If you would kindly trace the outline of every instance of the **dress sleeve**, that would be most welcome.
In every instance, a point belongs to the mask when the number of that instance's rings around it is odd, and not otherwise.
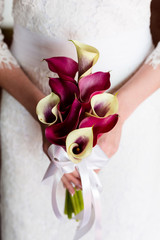
[[[160,41],[159,41],[156,47],[148,57],[145,62],[147,64],[152,65],[155,70],[160,64]]]
[[[151,54],[150,54],[145,63],[148,64],[152,65],[154,69],[159,65],[160,65],[160,13],[160,4],[159,0],[152,0],[151,5],[151,11],[150,26],[152,37],[153,42],[156,47],[155,48]]]
[[[4,38],[0,27],[0,67],[1,68],[9,68],[11,69],[13,67],[18,67],[18,64],[16,60],[12,55],[8,48],[7,44],[3,41]],[[3,18],[2,16],[4,7],[4,0],[0,0],[0,25],[1,27],[1,25]]]

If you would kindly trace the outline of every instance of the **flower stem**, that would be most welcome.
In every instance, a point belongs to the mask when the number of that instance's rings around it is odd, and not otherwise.
[[[81,212],[84,208],[83,199],[82,191],[80,190],[76,190],[75,188],[75,194],[73,196],[70,194],[68,190],[66,190],[65,204],[64,211],[64,212],[68,217],[70,219],[72,218],[72,214],[73,212],[75,216],[76,215]]]
[[[65,206],[64,212],[68,217],[70,220],[72,217],[72,213],[74,213],[73,205],[70,197],[71,196],[68,190],[66,190]]]

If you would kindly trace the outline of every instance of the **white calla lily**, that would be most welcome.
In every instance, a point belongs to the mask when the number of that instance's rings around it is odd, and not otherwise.
[[[40,100],[38,104],[37,103],[36,111],[38,118],[42,123],[50,125],[55,123],[57,121],[58,115],[58,111],[57,106],[60,101],[60,99],[57,95],[52,92],[52,93]]]
[[[86,114],[90,116],[102,117],[106,117],[110,115],[112,115],[118,112],[118,101],[117,96],[109,93],[104,93],[95,95],[91,98],[91,102],[92,114]]]
[[[74,44],[76,48],[78,57],[79,76],[81,78],[90,74],[92,70],[92,66],[96,63],[99,57],[99,51],[95,48],[89,45],[85,44],[82,43],[75,40],[71,40]]]
[[[91,152],[93,147],[93,131],[92,127],[88,127],[86,128],[82,128],[74,130],[68,134],[66,141],[66,147],[67,153],[71,161],[75,163],[79,163],[82,159],[87,157]]]

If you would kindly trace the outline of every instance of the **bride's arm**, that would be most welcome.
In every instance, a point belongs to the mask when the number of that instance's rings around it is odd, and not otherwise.
[[[30,113],[34,118],[35,120],[39,120],[37,119],[36,110],[36,106],[40,99],[41,99],[45,96],[44,95],[30,80],[22,70],[16,61],[16,60],[12,55],[7,46],[4,42],[2,33],[0,28],[0,87],[4,89],[8,92],[22,104]],[[81,183],[79,177],[78,171],[74,171],[74,172],[70,174],[66,174],[62,177],[62,181],[64,185],[72,194],[74,193],[74,189],[71,183],[72,181],[76,186],[81,187]],[[43,147],[46,154],[48,149],[49,143],[44,136],[44,128],[42,125],[43,143]],[[0,25],[2,20],[3,0],[0,0]]]
[[[157,69],[154,69],[152,65],[148,64],[145,63],[128,82],[121,87],[118,91],[119,109],[119,114],[122,122],[123,121],[124,122],[131,114],[137,107],[140,104],[146,99],[160,87],[160,65],[155,68]]]
[[[133,112],[136,107],[149,96],[160,87],[160,32],[160,24],[159,26],[160,18],[160,6],[159,1],[155,0],[151,1],[151,19],[150,26],[152,37],[153,43],[154,43],[156,47],[155,49],[147,59],[145,63],[144,64],[135,75],[131,78],[129,82],[125,84],[122,88],[120,88],[118,96],[120,105],[119,113],[123,115],[122,116],[123,120],[127,119],[129,115]],[[127,100],[125,104],[125,99]],[[126,109],[123,108],[126,107]],[[134,102],[133,100],[134,97]]]
[[[21,69],[15,59],[12,55],[7,46],[3,40],[3,36],[1,30],[0,28],[0,87],[5,89],[7,91],[21,103],[31,114],[36,120],[37,118],[35,111],[36,105],[40,99],[44,97],[43,93],[31,82]],[[2,16],[4,5],[4,1],[0,0],[0,25],[3,19]]]
[[[118,89],[118,95],[117,95],[119,103],[119,122],[111,132],[105,134],[100,138],[98,143],[104,151],[108,157],[111,157],[117,150],[119,146],[120,136],[121,138],[121,132],[123,124],[127,118],[131,115],[138,106],[153,93],[160,87],[160,42],[159,44],[148,59],[142,66],[124,85]]]
[[[160,87],[160,29],[159,25],[160,19],[160,13],[159,15],[160,8],[159,1],[151,1],[151,28],[152,38],[155,45],[158,45],[148,58],[147,60],[131,79],[118,90],[119,109],[119,113],[120,117],[118,123],[113,130],[108,133],[103,135],[99,140],[99,144],[103,150],[104,150],[108,157],[110,157],[118,150],[121,134],[122,127],[125,121],[132,113],[138,106],[140,104],[154,92]]]
[[[36,106],[39,100],[43,98],[45,96],[44,95],[28,78],[21,69],[20,67],[12,65],[12,68],[10,69],[4,66],[3,62],[1,62],[0,65],[0,86],[6,90],[8,92],[22,104],[30,113],[37,121],[36,110]]]

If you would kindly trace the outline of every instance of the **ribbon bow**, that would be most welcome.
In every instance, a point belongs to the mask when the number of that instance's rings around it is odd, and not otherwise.
[[[91,154],[87,158],[83,159],[80,163],[76,164],[70,161],[67,154],[63,148],[59,146],[53,144],[49,147],[48,152],[51,162],[44,176],[43,180],[49,177],[54,176],[52,191],[52,207],[55,214],[58,219],[64,220],[64,218],[60,211],[58,207],[56,195],[56,191],[58,184],[62,177],[66,173],[70,173],[74,171],[76,166],[78,170],[80,175],[82,185],[83,195],[84,208],[83,213],[80,213],[81,221],[74,236],[74,240],[78,240],[89,231],[95,221],[95,228],[96,232],[95,236],[95,240],[102,240],[101,231],[101,214],[100,193],[102,190],[102,186],[99,179],[97,174],[93,171],[96,169],[100,169],[105,166],[108,161],[107,157],[97,144],[95,147],[94,147]]]

